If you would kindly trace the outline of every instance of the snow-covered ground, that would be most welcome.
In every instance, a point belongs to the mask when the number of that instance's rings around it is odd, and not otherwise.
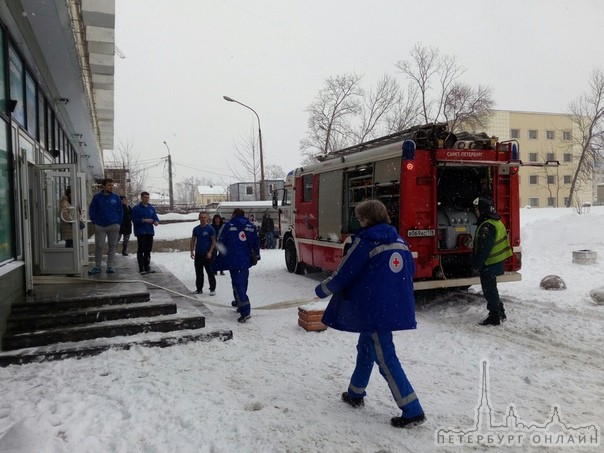
[[[418,330],[394,333],[398,354],[429,418],[424,425],[403,431],[389,426],[390,417],[400,415],[384,381],[375,368],[364,407],[356,410],[339,401],[354,366],[356,335],[331,330],[310,334],[297,326],[297,307],[274,309],[274,303],[312,300],[317,277],[288,274],[280,250],[263,251],[260,263],[251,270],[250,291],[253,318],[245,324],[236,323],[237,314],[229,306],[231,293],[228,276],[218,276],[217,296],[208,299],[222,307],[209,306],[216,316],[233,329],[233,340],[194,343],[166,348],[135,348],[129,351],[109,351],[96,357],[0,368],[0,452],[345,452],[462,451],[451,445],[451,438],[438,436],[439,430],[450,428],[465,431],[463,450],[486,450],[474,431],[482,385],[482,362],[488,361],[488,399],[493,425],[504,423],[511,405],[516,418],[526,424],[542,424],[551,419],[554,406],[567,426],[591,426],[581,451],[600,451],[594,443],[594,431],[599,441],[604,423],[604,307],[591,302],[589,290],[604,286],[604,208],[592,208],[590,213],[581,216],[568,209],[522,209],[523,281],[499,285],[509,319],[501,327],[480,327],[475,324],[487,315],[479,286],[464,292],[419,294],[417,304]],[[167,267],[192,290],[194,286],[193,262],[186,252],[154,254],[151,261]],[[157,239],[188,238],[195,222],[158,226]],[[559,274],[569,287],[563,291],[540,290],[539,281],[548,274]],[[572,264],[572,251],[585,249],[596,251],[599,261],[591,265]],[[547,439],[579,445],[579,435],[562,435],[559,427]],[[550,451],[556,442],[543,449],[521,441],[513,451]],[[544,443],[547,435],[540,431],[530,439]],[[499,429],[498,433],[509,435],[513,428]],[[495,437],[489,445],[502,446]]]

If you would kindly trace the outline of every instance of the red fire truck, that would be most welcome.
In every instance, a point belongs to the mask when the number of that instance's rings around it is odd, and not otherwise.
[[[365,199],[380,199],[388,209],[392,224],[409,244],[416,263],[415,289],[466,287],[480,282],[471,272],[472,248],[477,219],[471,202],[478,196],[491,197],[504,224],[514,253],[506,262],[506,272],[498,281],[520,281],[521,255],[519,221],[519,150],[517,141],[500,142],[485,134],[449,133],[444,124],[432,124],[417,127],[321,156],[318,163],[295,169],[287,176],[281,209],[282,225],[287,225],[282,240],[287,270],[298,273],[315,270],[335,270],[343,255],[344,249],[359,225],[354,215],[355,206]]]

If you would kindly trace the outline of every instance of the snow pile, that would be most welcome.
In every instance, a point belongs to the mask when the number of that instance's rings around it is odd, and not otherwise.
[[[500,327],[480,327],[475,324],[487,315],[479,287],[464,292],[418,293],[418,330],[394,334],[399,356],[429,418],[423,426],[401,431],[389,426],[389,418],[399,414],[386,385],[376,368],[363,409],[354,409],[339,401],[340,393],[346,389],[355,358],[356,335],[334,331],[306,332],[297,326],[297,305],[312,304],[318,276],[299,276],[286,272],[282,250],[263,250],[260,263],[251,270],[252,319],[243,325],[236,323],[237,313],[230,307],[231,293],[228,276],[218,276],[217,296],[207,299],[224,307],[210,306],[214,314],[234,330],[233,341],[188,344],[162,349],[136,347],[129,351],[110,351],[91,358],[0,368],[0,452],[71,452],[368,452],[435,451],[438,429],[473,427],[481,388],[481,362],[486,359],[489,365],[489,399],[494,422],[503,422],[511,404],[515,415],[526,423],[543,423],[552,413],[552,406],[557,406],[562,419],[571,425],[595,424],[604,428],[604,359],[603,340],[604,306],[594,305],[588,292],[604,282],[604,235],[604,208],[593,208],[588,215],[578,215],[567,209],[534,209],[522,211],[523,281],[499,285],[509,320]],[[186,252],[154,254],[151,260],[168,268],[190,288],[194,288],[193,262]],[[157,227],[157,239],[188,238],[195,222]],[[569,288],[560,292],[539,289],[540,279],[549,274],[561,275]],[[601,260],[595,265],[572,264],[572,250],[593,249]],[[481,451],[485,448],[474,443],[463,448]],[[581,451],[598,451],[596,446]]]

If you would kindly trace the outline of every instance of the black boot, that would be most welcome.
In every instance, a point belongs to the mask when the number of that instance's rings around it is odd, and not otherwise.
[[[391,425],[398,428],[404,428],[416,426],[421,424],[425,422],[426,418],[424,414],[414,417],[407,418],[403,417],[395,417],[391,418]]]
[[[499,311],[490,311],[488,317],[484,320],[481,322],[477,324],[483,326],[487,326],[494,325],[492,326],[500,325],[500,318]]]
[[[362,397],[351,397],[347,392],[343,392],[341,396],[342,400],[343,401],[353,407],[357,407],[365,405],[364,404],[364,398]]]
[[[499,311],[500,315],[500,319],[502,322],[506,320],[507,318],[503,303],[500,303],[500,307]]]

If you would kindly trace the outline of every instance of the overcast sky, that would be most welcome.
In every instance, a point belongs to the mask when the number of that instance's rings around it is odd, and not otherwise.
[[[166,140],[172,155],[175,183],[189,176],[212,178],[216,184],[233,182],[231,167],[240,170],[234,150],[258,128],[254,113],[240,105],[223,101],[224,94],[252,107],[260,117],[263,140],[265,165],[278,164],[286,172],[301,164],[299,143],[306,133],[308,114],[306,110],[328,77],[346,73],[364,75],[364,87],[369,88],[385,73],[395,76],[404,87],[407,83],[394,64],[409,57],[409,52],[418,41],[455,57],[466,71],[461,80],[474,86],[481,84],[492,87],[497,109],[566,113],[569,102],[587,90],[590,72],[596,67],[604,68],[603,32],[604,0],[375,0],[371,2],[348,0],[116,0],[116,44],[125,58],[116,57],[115,92],[115,146],[130,144],[144,165],[152,165],[167,155]],[[163,164],[149,170],[148,189],[167,191],[167,170]]]

